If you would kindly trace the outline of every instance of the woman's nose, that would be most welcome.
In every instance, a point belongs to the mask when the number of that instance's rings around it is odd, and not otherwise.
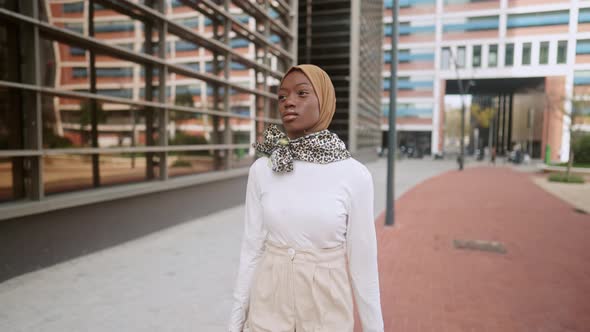
[[[284,103],[284,106],[287,107],[293,106],[295,105],[294,102],[293,97],[289,96],[286,96]]]

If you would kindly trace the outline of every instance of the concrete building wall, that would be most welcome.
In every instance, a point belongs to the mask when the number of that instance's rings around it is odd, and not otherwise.
[[[548,143],[551,149],[550,160],[560,160],[560,154],[562,147],[562,143],[563,113],[566,107],[565,92],[565,77],[547,77],[545,81],[545,92],[546,96],[545,113],[543,121],[542,158],[545,158],[545,148]]]

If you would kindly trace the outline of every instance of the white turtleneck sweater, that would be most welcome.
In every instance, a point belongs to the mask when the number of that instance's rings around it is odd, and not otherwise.
[[[354,293],[364,332],[380,332],[384,329],[381,309],[377,260],[377,249],[373,209],[373,184],[371,175],[364,165],[352,158],[326,164],[318,164],[295,160],[293,172],[287,173],[272,172],[269,158],[261,157],[251,166],[248,179],[245,206],[245,222],[238,275],[234,292],[234,303],[231,315],[229,332],[241,332],[246,319],[245,315],[249,304],[249,293],[256,267],[264,249],[265,240],[299,249],[311,248],[316,249],[331,248],[346,244],[348,264]]]

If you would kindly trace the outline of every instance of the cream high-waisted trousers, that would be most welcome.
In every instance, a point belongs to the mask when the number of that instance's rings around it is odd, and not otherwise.
[[[331,249],[311,250],[300,250],[276,245],[267,241],[266,248],[258,267],[251,289],[249,310],[244,332],[352,332],[354,325],[352,294],[346,264],[346,252],[343,246]]]

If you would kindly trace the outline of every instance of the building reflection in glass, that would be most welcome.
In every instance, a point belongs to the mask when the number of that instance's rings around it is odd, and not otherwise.
[[[169,178],[248,167],[255,158],[251,146],[267,123],[280,123],[276,107],[275,94],[282,72],[292,64],[291,50],[293,39],[289,29],[291,8],[288,1],[254,7],[243,1],[215,1],[205,4],[190,1],[132,0],[123,1],[3,0],[0,4],[0,75],[0,202],[27,199],[38,200],[52,194],[149,181],[165,181]],[[18,15],[24,15],[39,23],[23,22]],[[21,47],[22,40],[32,38],[28,47]],[[26,120],[35,118],[41,121],[32,125]]]

